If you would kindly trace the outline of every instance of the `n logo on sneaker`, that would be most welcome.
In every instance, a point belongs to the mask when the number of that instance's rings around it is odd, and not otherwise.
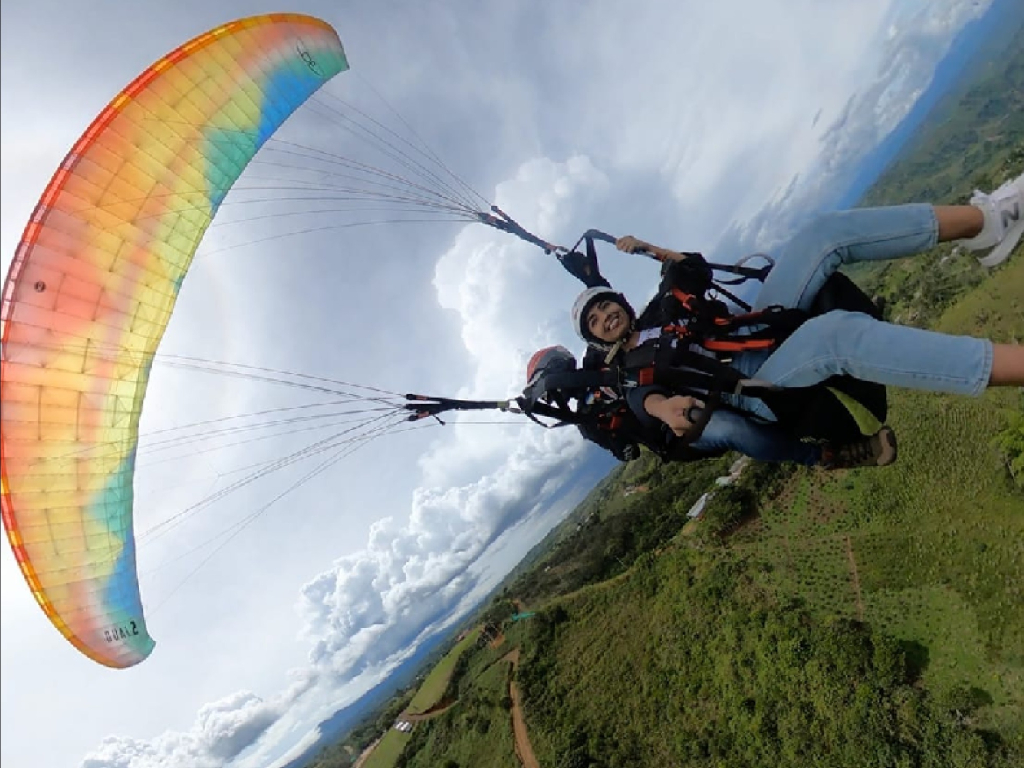
[[[1004,230],[1009,228],[1013,222],[1021,221],[1021,208],[1020,203],[1015,202],[1012,209],[1003,210],[1001,214],[1002,225]]]

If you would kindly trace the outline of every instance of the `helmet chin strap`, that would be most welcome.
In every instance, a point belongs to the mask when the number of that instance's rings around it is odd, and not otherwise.
[[[587,344],[590,346],[607,353],[605,360],[606,364],[610,362],[619,352],[628,341],[634,332],[635,321],[631,321],[623,335],[620,339],[614,342],[605,342],[595,337],[592,333],[588,333]]]
[[[626,335],[621,339],[610,346],[604,360],[604,365],[610,365],[617,355],[618,355],[626,341],[632,333],[632,323],[627,330]]]

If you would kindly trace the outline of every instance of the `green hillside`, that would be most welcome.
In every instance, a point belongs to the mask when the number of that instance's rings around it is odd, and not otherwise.
[[[868,766],[1016,766],[1024,757],[1024,495],[1009,470],[1007,453],[995,440],[1022,410],[1021,393],[1003,390],[975,400],[894,391],[891,422],[901,437],[901,460],[890,469],[838,472],[752,464],[738,485],[718,493],[699,522],[686,524],[686,511],[729,460],[693,466],[660,465],[650,458],[617,469],[602,488],[602,502],[562,532],[533,568],[509,585],[508,592],[540,611],[532,621],[507,625],[504,647],[467,654],[470,666],[516,646],[524,653],[518,672],[532,744],[543,766]],[[1012,320],[1015,297],[1024,297],[1024,259],[1020,254],[961,298],[934,324],[942,329],[998,334],[1024,325]],[[459,725],[455,708],[446,724],[425,723],[405,753],[409,765],[472,765],[486,739],[508,738],[508,725],[492,737]],[[503,715],[491,692],[490,716]],[[462,681],[473,692],[472,676]]]
[[[407,708],[410,713],[421,713],[436,705],[444,699],[444,694],[457,663],[462,654],[476,642],[480,634],[479,627],[467,633],[465,637],[454,646],[429,673],[410,702]]]

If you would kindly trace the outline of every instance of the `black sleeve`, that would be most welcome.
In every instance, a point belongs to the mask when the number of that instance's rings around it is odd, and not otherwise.
[[[574,250],[566,253],[560,253],[556,255],[563,267],[572,275],[582,282],[586,287],[591,288],[600,286],[605,287],[611,287],[610,283],[601,275],[597,261],[596,254],[591,246],[586,254]]]
[[[672,397],[674,393],[669,389],[656,385],[629,388],[626,394],[626,401],[631,411],[643,428],[647,430],[659,431],[664,422],[647,413],[644,407],[644,401],[648,395],[656,393],[661,394],[667,397]]]
[[[697,253],[689,253],[684,261],[670,262],[664,271],[659,289],[659,294],[668,293],[674,288],[679,289],[689,294],[701,296],[713,286],[713,271],[701,254]]]
[[[636,442],[620,435],[607,431],[602,430],[590,424],[583,423],[577,426],[582,436],[589,441],[594,443],[607,450],[619,461],[630,461],[640,457],[640,447]]]

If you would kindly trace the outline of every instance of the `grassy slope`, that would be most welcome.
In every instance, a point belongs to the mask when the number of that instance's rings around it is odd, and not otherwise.
[[[480,628],[471,631],[444,656],[426,677],[407,708],[410,713],[419,713],[438,703],[442,698],[458,659],[463,653],[475,643],[480,633]]]
[[[412,740],[398,764],[404,768],[432,768],[444,766],[489,766],[514,768],[518,763],[514,748],[509,707],[508,688],[510,665],[504,656],[521,642],[523,622],[507,627],[504,641],[495,647],[488,643],[477,643],[468,649],[456,666],[446,692],[446,698],[458,699],[456,704],[435,718],[419,723],[412,734]]]
[[[901,437],[899,464],[884,471],[832,475],[802,469],[792,477],[783,495],[764,507],[761,519],[731,538],[730,547],[752,551],[775,566],[765,581],[807,600],[819,613],[858,616],[918,647],[927,664],[922,681],[939,696],[959,685],[983,689],[993,701],[977,713],[976,722],[1022,745],[1024,732],[1024,497],[1008,478],[1005,459],[992,439],[1024,405],[1019,393],[1003,390],[968,399],[905,391],[891,391],[891,423]],[[908,154],[887,171],[862,202],[866,205],[894,204],[908,200],[965,201],[975,187],[989,189],[1024,170],[1024,30],[1015,36],[1001,67],[987,66],[981,78],[939,108]],[[893,320],[951,333],[982,336],[1001,342],[1024,340],[1024,245],[1018,247],[1007,264],[990,273],[946,244],[920,257],[853,271],[854,278],[888,300],[888,314]]]
[[[922,680],[939,695],[961,684],[985,690],[994,702],[980,714],[979,724],[1024,740],[1024,497],[1011,484],[991,438],[1021,401],[1017,393],[993,393],[977,401],[898,391],[893,396],[891,423],[902,437],[899,463],[886,471],[835,474],[801,470],[794,475],[781,497],[766,505],[756,525],[743,529],[728,540],[731,548],[752,553],[775,567],[765,580],[808,601],[818,613],[858,616],[906,641],[926,646],[929,660]],[[1002,274],[1024,295],[1024,259]]]
[[[486,766],[496,768],[514,768],[519,765],[515,755],[509,710],[503,705],[503,699],[508,696],[509,662],[497,662],[486,666],[473,677],[471,692],[461,699],[458,705],[437,718],[422,724],[417,735],[420,739],[411,754],[407,764],[408,768],[437,768],[451,763],[468,768],[475,766]]]
[[[745,627],[709,615],[688,616],[685,606],[695,601],[683,585],[693,581],[686,550],[693,545],[720,566],[731,563],[753,574],[743,588],[759,596],[739,611],[753,611],[795,597],[806,604],[814,619],[861,618],[903,643],[909,660],[922,667],[920,683],[937,703],[973,688],[983,705],[969,717],[971,726],[995,731],[1024,757],[1024,497],[1010,482],[991,437],[1021,405],[1018,393],[1002,391],[973,400],[906,392],[893,392],[892,423],[903,437],[900,462],[892,469],[828,474],[803,468],[790,475],[754,521],[741,527],[719,547],[714,539],[678,537],[676,547],[634,568],[624,577],[586,588],[559,601],[569,609],[569,620],[534,650],[533,663],[542,666],[545,678],[532,704],[552,696],[571,717],[559,720],[547,709],[530,717],[531,737],[542,763],[554,765],[581,751],[595,761],[626,739],[635,744],[637,764],[701,765],[707,754],[691,755],[686,743],[708,746],[707,723],[728,743],[722,751],[744,766],[734,730],[736,715],[718,701],[741,689],[755,701],[766,686],[789,686],[797,708],[815,709],[815,700],[802,697],[808,683],[768,658],[757,685],[744,686],[741,671],[732,669]],[[1020,336],[1024,326],[1013,320],[1016,297],[1024,297],[1024,259],[1020,255],[947,311],[935,325],[948,331]],[[723,677],[687,658],[692,646],[700,647]],[[764,759],[763,746],[748,747],[747,758]],[[841,759],[829,751],[822,764],[844,765]],[[807,753],[791,764],[812,764]],[[988,764],[976,753],[970,765]],[[656,579],[636,573],[655,570]],[[746,653],[767,653],[756,645]]]
[[[902,653],[896,642],[849,623],[819,622],[757,579],[760,564],[725,554],[681,548],[641,560],[630,574],[612,584],[590,587],[563,599],[564,616],[526,643],[530,668],[521,667],[531,738],[541,764],[603,767],[641,765],[706,766],[819,766],[861,768],[866,765],[996,765],[987,759],[982,737],[951,715],[903,671]],[[956,753],[966,758],[962,763],[944,762]]]
[[[413,713],[422,712],[440,701],[444,695],[453,671],[459,658],[476,642],[480,632],[479,628],[471,631],[446,654],[430,671],[406,708]],[[395,766],[412,737],[411,733],[400,732],[391,727],[368,758],[364,768],[391,768]]]
[[[406,746],[412,738],[410,733],[404,733],[391,728],[384,736],[361,768],[391,768],[395,765]]]

